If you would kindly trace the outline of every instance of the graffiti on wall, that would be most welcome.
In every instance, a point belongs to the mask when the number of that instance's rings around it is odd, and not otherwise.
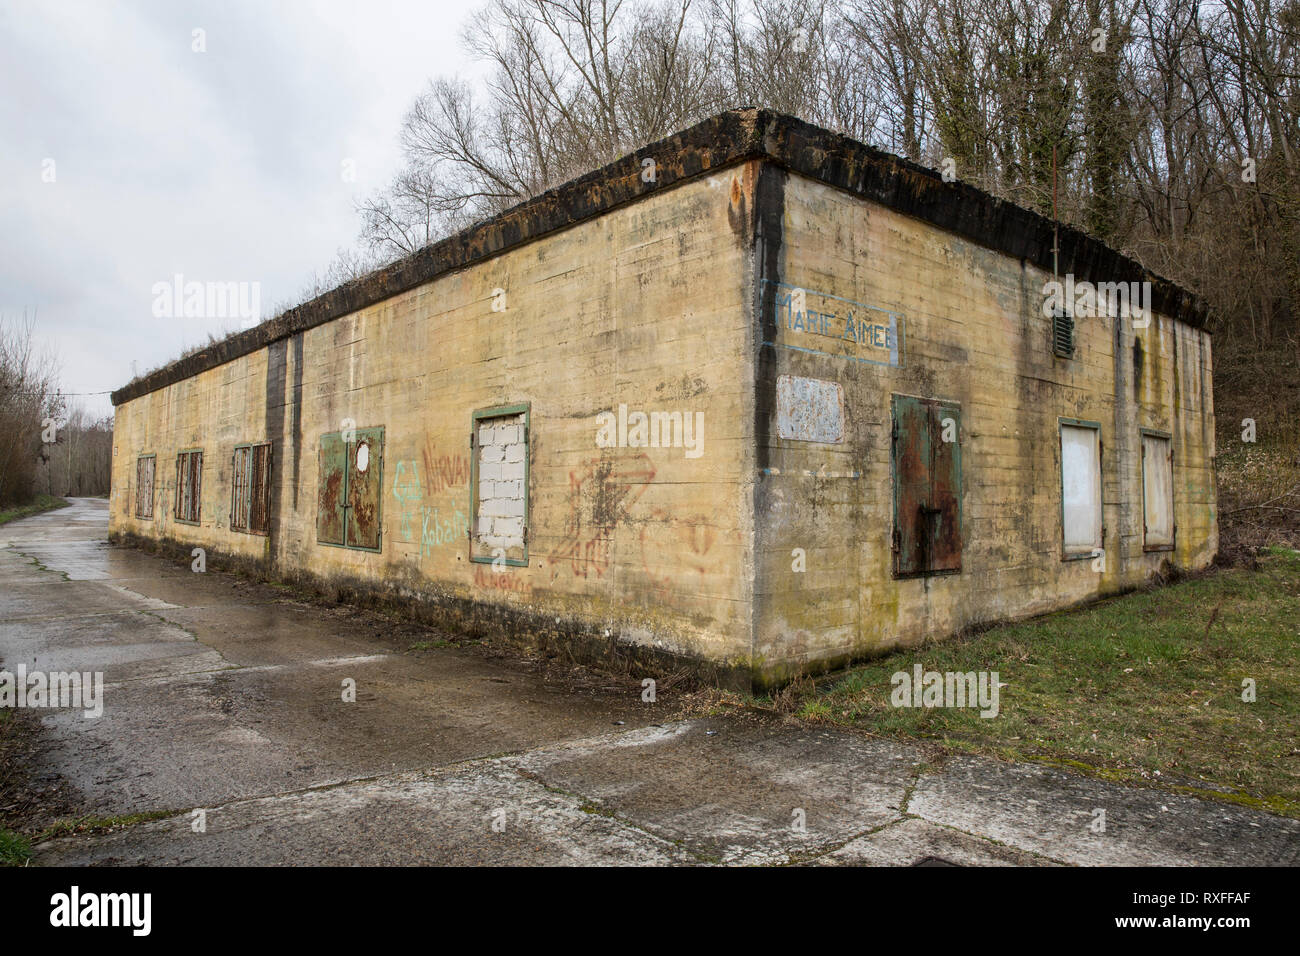
[[[415,510],[424,495],[416,462],[412,460],[405,461],[398,460],[396,467],[392,491],[397,503],[397,510],[399,521],[399,536],[402,541],[413,542],[413,521]]]
[[[518,575],[510,572],[498,573],[493,571],[490,565],[476,564],[474,571],[474,582],[477,587],[488,587],[498,590],[527,595],[532,593],[532,585]]]
[[[614,528],[628,521],[632,509],[656,474],[656,470],[650,458],[643,453],[620,461],[604,458],[590,459],[569,474],[570,509],[566,519],[565,536],[557,550],[556,563],[561,567],[567,566],[575,577],[603,577],[610,565]]]
[[[423,452],[423,457],[427,487],[426,493],[430,495],[437,494],[448,489],[467,486],[470,479],[470,462],[467,455],[439,455],[436,448],[426,443]]]
[[[421,560],[434,550],[465,539],[468,532],[468,515],[450,500],[433,501],[434,496],[447,492],[467,489],[470,478],[470,463],[467,455],[440,455],[435,447],[427,443],[421,451],[420,462],[414,459],[398,460],[391,490],[397,506],[398,534],[401,541],[418,545]]]
[[[681,570],[702,575],[718,573],[717,556],[713,551],[720,534],[712,517],[701,514],[682,516],[662,509],[641,507],[642,497],[658,473],[652,460],[645,453],[626,459],[591,459],[569,473],[569,507],[564,536],[557,550],[551,580],[567,569],[574,577],[586,579],[605,577],[613,565],[615,528],[634,529],[624,540],[630,551],[619,560],[628,569],[639,569],[654,586],[669,588],[674,581],[681,582]]]
[[[431,554],[434,548],[465,540],[468,533],[468,519],[462,511],[455,509],[447,514],[441,514],[439,508],[424,506],[422,510],[422,521],[420,547],[421,558]]]

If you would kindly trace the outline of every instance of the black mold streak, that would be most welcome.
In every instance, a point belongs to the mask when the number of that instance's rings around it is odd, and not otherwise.
[[[284,447],[284,420],[287,374],[287,341],[281,340],[270,344],[266,374],[265,399],[266,438],[272,443],[271,503],[268,524],[268,540],[279,541],[281,509],[280,505],[284,470],[276,464],[281,461]]]
[[[774,414],[776,359],[771,348],[764,347],[762,343],[776,341],[776,301],[784,261],[783,235],[786,173],[765,163],[759,167],[755,189],[754,263],[755,267],[755,408],[754,430],[758,469],[764,469],[770,466],[770,425]]]
[[[304,334],[300,332],[293,337],[294,373],[292,423],[293,435],[293,507],[296,512],[298,508],[300,462],[303,438],[301,421],[302,411],[303,365],[303,346]],[[273,455],[272,466],[276,464]]]

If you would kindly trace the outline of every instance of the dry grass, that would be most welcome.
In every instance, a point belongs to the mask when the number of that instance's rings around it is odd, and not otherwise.
[[[1249,565],[1258,549],[1271,546],[1300,547],[1300,359],[1288,348],[1261,354],[1228,351],[1218,361],[1215,377],[1217,469],[1219,504],[1220,548],[1223,563]],[[1255,424],[1255,442],[1245,441],[1243,421],[1250,418]]]

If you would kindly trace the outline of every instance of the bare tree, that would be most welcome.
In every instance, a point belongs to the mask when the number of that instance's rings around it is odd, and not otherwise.
[[[33,480],[43,432],[49,423],[57,418],[62,410],[56,391],[57,365],[53,352],[39,348],[34,337],[36,319],[25,314],[21,320],[7,320],[0,315],[0,506],[27,501],[33,493]]]
[[[65,413],[55,422],[55,441],[51,443],[42,442],[34,479],[35,488],[54,495],[83,497],[108,495],[110,489],[113,421],[111,416],[94,421],[81,403],[68,403]]]
[[[487,81],[478,91],[456,78],[436,77],[415,101],[400,130],[407,166],[388,188],[361,204],[364,241],[378,261],[405,254],[483,216],[488,216],[724,108],[758,106],[789,112],[936,167],[951,159],[956,176],[1018,203],[1057,214],[1209,297],[1223,328],[1243,328],[1257,346],[1296,335],[1300,292],[1300,178],[1295,147],[1300,138],[1300,0],[1014,0],[488,0],[465,29],[464,47],[488,66]],[[1241,176],[1246,159],[1258,175]]]

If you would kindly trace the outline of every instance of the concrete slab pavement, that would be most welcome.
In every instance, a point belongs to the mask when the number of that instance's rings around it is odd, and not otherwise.
[[[41,770],[67,781],[81,812],[106,816],[175,810],[163,819],[43,841],[35,852],[44,864],[690,864],[959,865],[1230,864],[1296,865],[1300,822],[1231,806],[1091,779],[1053,768],[965,756],[936,762],[920,746],[753,713],[675,719],[670,703],[643,704],[637,679],[565,682],[523,662],[497,659],[473,647],[409,648],[429,631],[347,608],[308,605],[274,589],[216,573],[194,574],[156,557],[105,547],[103,503],[78,501],[72,508],[0,528],[0,660],[53,670],[102,670],[106,681],[103,717],[91,720],[72,710],[41,713]],[[339,694],[344,678],[356,681],[355,703]]]

